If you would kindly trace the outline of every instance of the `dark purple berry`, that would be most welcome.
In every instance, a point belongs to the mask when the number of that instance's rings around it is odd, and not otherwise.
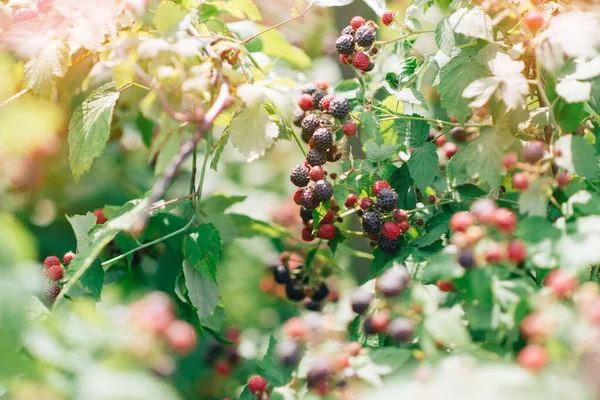
[[[307,163],[311,166],[316,166],[325,164],[327,159],[327,156],[325,152],[315,149],[311,149],[308,153],[306,157],[306,159]]]
[[[383,235],[379,235],[377,241],[377,245],[379,249],[386,253],[392,253],[396,251],[398,249],[399,245],[398,239],[390,239]]]
[[[313,388],[327,382],[331,377],[333,373],[332,369],[326,361],[322,361],[313,366],[308,372],[306,376],[307,384],[308,388]]]
[[[312,210],[303,206],[300,209],[300,215],[303,221],[307,222],[313,219]]]
[[[298,362],[300,357],[300,353],[298,345],[294,340],[290,339],[283,339],[277,344],[276,349],[276,353],[278,357],[280,362],[283,366],[290,367],[296,365]]]
[[[460,127],[454,127],[450,132],[450,134],[453,140],[457,142],[463,142],[467,139],[468,135],[467,131],[464,128]]]
[[[313,108],[315,109],[319,109],[321,100],[327,95],[327,92],[323,90],[319,89],[313,95]]]
[[[316,200],[320,202],[328,201],[332,197],[333,193],[333,187],[331,183],[326,180],[320,180],[315,183],[313,188],[313,192]]]
[[[335,118],[340,119],[345,119],[348,115],[350,111],[350,104],[346,98],[340,96],[336,96],[331,102],[329,107],[329,111]]]
[[[458,263],[466,269],[472,268],[475,264],[475,260],[473,255],[470,249],[466,248],[464,248],[459,251],[458,256]]]
[[[354,36],[347,34],[343,34],[336,40],[335,45],[336,50],[338,54],[342,54],[347,55],[351,54],[354,50]]]
[[[326,128],[318,128],[314,133],[312,138],[313,144],[315,149],[323,151],[327,150],[333,146],[333,136],[330,130]]]
[[[43,295],[46,301],[52,304],[59,294],[61,290],[60,286],[54,282],[47,282],[44,286],[43,291]]]
[[[362,221],[363,230],[367,233],[376,234],[380,231],[382,224],[381,219],[378,213],[372,211],[368,211],[363,214]]]
[[[302,132],[307,134],[308,136],[309,134],[309,139],[316,130],[320,127],[321,121],[319,117],[315,114],[309,114],[304,117],[304,118],[301,123]]]
[[[290,175],[290,179],[293,184],[299,187],[303,187],[307,186],[310,181],[309,173],[309,169],[305,166],[300,164],[292,168]]]
[[[311,188],[305,188],[305,190],[301,193],[300,200],[301,205],[308,209],[312,210],[318,206],[319,202],[316,198],[314,192]]]
[[[301,283],[296,280],[290,280],[286,285],[286,297],[291,301],[298,302],[304,299],[305,297],[303,289]]]
[[[310,311],[320,311],[321,309],[321,303],[318,301],[313,300],[312,299],[308,301],[304,304],[304,306],[305,308]]]
[[[328,284],[322,283],[321,284],[317,290],[311,297],[312,300],[319,302],[325,299],[329,294],[329,289],[327,285]]]
[[[405,343],[409,342],[412,338],[414,334],[414,325],[412,321],[408,319],[404,318],[398,318],[391,321],[388,327],[388,333],[391,338],[396,341],[400,343]]]
[[[368,72],[372,71],[374,69],[375,65],[375,63],[374,62],[370,62],[368,66],[367,67],[363,69],[363,71]]]
[[[383,212],[390,212],[396,209],[397,204],[398,200],[398,194],[392,189],[384,188],[379,191],[377,198],[377,205],[379,209]]]
[[[375,40],[375,32],[372,27],[367,25],[363,25],[357,29],[354,37],[356,42],[359,46],[367,48],[371,46]]]
[[[355,30],[351,27],[353,26],[346,26],[341,32],[342,35],[347,35],[354,36],[355,32]]]
[[[291,278],[290,275],[289,269],[284,265],[279,265],[273,269],[273,276],[276,283],[280,284],[284,284],[290,281]],[[311,211],[311,215],[312,217],[312,213]]]
[[[372,294],[362,289],[357,289],[351,294],[350,299],[352,310],[356,313],[360,315],[366,312],[370,306],[373,296]]]
[[[523,157],[524,161],[529,162],[527,163],[533,164],[537,162],[543,158],[544,154],[544,146],[543,142],[539,141],[533,141],[528,143],[525,147],[523,151]]]
[[[376,287],[381,293],[385,297],[395,297],[402,293],[402,292],[406,287],[410,279],[410,276],[405,268],[393,268],[388,270],[376,281]]]

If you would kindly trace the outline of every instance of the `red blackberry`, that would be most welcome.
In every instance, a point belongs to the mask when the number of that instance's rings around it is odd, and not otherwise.
[[[389,221],[384,223],[382,229],[382,233],[386,238],[391,239],[395,239],[402,233],[400,228],[397,223],[396,223],[392,221]]]
[[[372,188],[373,194],[378,195],[381,189],[385,188],[389,189],[391,188],[388,182],[383,180],[378,180],[380,181],[376,181],[372,186]]]
[[[397,239],[390,239],[384,236],[385,235],[380,235],[377,240],[377,246],[384,252],[388,253],[392,253],[397,250],[399,244]]]
[[[306,208],[311,210],[318,206],[319,203],[316,198],[312,189],[313,188],[305,188],[300,198],[302,206]]]
[[[386,212],[391,212],[397,207],[398,197],[397,193],[392,189],[384,188],[379,191],[377,198],[377,206],[381,211]]]
[[[53,281],[57,281],[61,279],[63,277],[64,271],[62,266],[60,265],[53,265],[45,270],[45,272],[48,278]]]
[[[380,216],[376,212],[370,211],[364,213],[362,219],[362,224],[363,230],[367,233],[377,234],[380,230],[382,225]]]
[[[349,63],[347,59],[348,55],[342,54],[340,54],[339,57],[340,62],[344,65],[349,65]]]
[[[107,220],[103,210],[99,208],[94,210],[93,213],[96,217],[96,224],[104,224]]]
[[[303,240],[307,242],[314,240],[314,237],[310,228],[303,228],[301,234]]]
[[[383,24],[387,26],[391,25],[393,23],[395,16],[395,12],[394,12],[390,10],[387,10],[382,14],[381,19]]]
[[[365,210],[369,209],[372,205],[373,204],[373,200],[370,198],[362,198],[360,199],[360,203],[359,205],[361,209]]]
[[[298,205],[302,205],[302,196],[303,190],[304,189],[300,188],[296,190],[293,195],[293,199],[294,203]]]
[[[261,376],[254,376],[249,379],[248,386],[250,392],[254,394],[258,394],[262,392],[266,389],[267,389],[267,381]]]
[[[338,54],[348,55],[353,53],[354,49],[354,36],[347,34],[343,34],[336,40],[335,45],[336,50]]]
[[[327,150],[333,146],[333,136],[330,130],[326,128],[318,128],[314,133],[312,138],[313,144],[315,149],[323,151]]]
[[[316,182],[313,188],[313,192],[316,200],[320,202],[328,201],[332,197],[333,193],[333,187],[331,183],[325,180],[321,180]]]
[[[312,166],[322,165],[326,163],[327,157],[326,153],[322,151],[314,149],[313,149],[308,152],[308,153],[306,157],[306,160],[309,165]]]
[[[312,108],[317,109],[319,108],[321,100],[326,96],[327,96],[327,92],[319,89],[313,95],[313,97]]]
[[[352,65],[358,69],[363,70],[368,67],[371,62],[370,58],[369,57],[366,53],[362,52],[357,52],[354,56],[352,60]]]
[[[321,100],[318,108],[324,111],[328,111],[331,102],[335,97],[335,95],[332,95],[331,94],[324,96]]]
[[[359,29],[361,26],[365,25],[366,22],[364,18],[360,16],[356,16],[352,18],[350,23],[351,27],[355,30]]]
[[[349,35],[353,36],[355,33],[355,31],[353,27],[351,26],[346,26],[341,32],[342,35]]]
[[[356,194],[352,193],[351,192],[348,196],[344,205],[349,208],[354,207],[358,201],[358,198]]]
[[[407,220],[408,218],[408,214],[406,210],[404,210],[400,209],[396,211],[394,215],[394,218],[396,222],[400,223]]]
[[[367,25],[364,25],[357,29],[354,37],[357,44],[362,47],[367,48],[373,44],[375,40],[375,32],[373,28]]]
[[[60,286],[54,282],[48,282],[44,284],[43,292],[43,296],[49,303],[53,303],[59,294],[61,290]]]
[[[351,136],[355,135],[357,131],[357,127],[355,122],[350,120],[345,122],[342,126],[342,130],[343,134],[347,136]]]
[[[331,224],[323,224],[319,229],[319,237],[325,240],[330,240],[335,238],[337,232],[335,226]]]
[[[298,105],[302,110],[307,111],[313,108],[313,98],[314,97],[309,94],[302,94],[298,101]]]
[[[309,114],[305,116],[301,123],[301,127],[304,134],[305,131],[309,135],[309,139],[316,130],[320,127],[321,121],[319,117],[315,114]]]
[[[309,169],[303,165],[299,164],[292,168],[290,175],[290,179],[293,184],[299,187],[305,187],[310,181],[309,173]]]
[[[55,265],[60,265],[60,260],[58,257],[54,256],[49,256],[44,260],[43,264],[45,268],[48,268]]]
[[[333,210],[329,209],[325,215],[321,220],[321,224],[328,224],[332,222],[334,220],[335,216]]]
[[[330,102],[330,112],[335,118],[340,119],[345,119],[348,115],[350,111],[350,105],[347,99],[343,97],[337,96]]]
[[[72,252],[70,251],[63,255],[63,262],[65,266],[71,265],[70,264],[75,257],[75,254]]]
[[[320,166],[316,166],[311,168],[309,173],[310,179],[314,181],[318,181],[324,179],[325,175],[325,173],[324,169]]]
[[[562,171],[558,173],[556,177],[557,183],[560,187],[565,187],[569,185],[572,179],[570,175],[567,171]]]

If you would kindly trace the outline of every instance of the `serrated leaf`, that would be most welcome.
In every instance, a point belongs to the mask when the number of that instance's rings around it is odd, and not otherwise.
[[[414,187],[414,183],[411,177],[407,164],[404,164],[394,172],[389,180],[391,186],[397,193],[399,197],[398,202],[398,207],[407,210],[414,209],[416,206],[416,192]]]
[[[157,9],[155,10],[153,19],[153,23],[156,28],[159,32],[164,33],[177,24],[187,15],[187,11],[183,7],[176,3],[171,1],[166,0],[161,2]]]
[[[98,300],[100,300],[103,287],[104,281],[105,272],[99,259],[96,259],[88,269],[84,273],[80,280],[81,285],[86,289]]]
[[[447,18],[443,18],[443,19],[439,21],[436,27],[435,34],[435,40],[438,47],[441,51],[448,55],[450,55],[456,46],[454,35],[452,28]]]
[[[451,254],[444,253],[440,253],[428,260],[421,276],[421,280],[426,283],[434,283],[440,280],[451,280],[461,276],[464,270],[456,261],[456,256]]]
[[[235,204],[242,202],[248,197],[246,196],[242,196],[232,195],[220,193],[214,193],[207,199],[200,204],[200,209],[207,214],[213,214],[224,213],[228,209]]]
[[[491,42],[494,41],[492,27],[493,29],[493,23],[490,17],[485,13],[481,7],[475,7],[470,9],[466,8],[461,8],[449,17],[449,24],[452,28],[454,32],[470,37],[483,39]]]
[[[67,71],[71,61],[68,47],[64,41],[60,39],[55,39],[46,44],[38,55],[28,61],[23,67],[24,79],[28,88],[41,97],[48,98],[51,94],[56,85],[55,77],[63,77]]]
[[[391,144],[378,144],[373,141],[368,141],[365,145],[366,155],[368,160],[374,163],[382,162],[385,161],[395,154],[397,153],[399,146]]]
[[[232,218],[228,214],[216,213],[211,213],[206,218],[206,222],[214,225],[218,230],[222,240],[223,244],[228,243],[235,239],[239,237],[239,232]]]
[[[81,251],[90,244],[89,232],[96,224],[97,218],[93,213],[89,212],[85,215],[74,215],[70,217],[66,215],[66,218],[72,227],[76,238],[77,246],[77,251]]]
[[[269,345],[266,353],[262,361],[261,370],[261,374],[269,384],[272,387],[284,386],[290,381],[294,367],[288,367],[284,366],[280,363],[276,353],[277,340],[272,335],[269,340]]]
[[[438,164],[439,158],[436,151],[435,145],[432,143],[426,143],[419,147],[412,152],[408,161],[408,168],[411,176],[417,187],[423,190],[434,182],[438,168]]]
[[[464,90],[475,80],[489,76],[489,72],[486,67],[479,59],[475,50],[468,48],[463,50],[449,61],[440,71],[440,80],[438,88],[441,104],[449,113],[454,115],[459,122],[463,123],[471,113],[469,105],[470,101],[462,97]]]
[[[210,316],[214,311],[219,299],[219,289],[214,279],[205,272],[200,270],[187,260],[183,261],[183,268],[188,298],[197,311],[198,316],[201,320],[206,317]]]
[[[597,179],[598,169],[596,154],[594,148],[587,143],[583,137],[572,135],[565,135],[555,142],[555,147],[561,151],[561,156],[555,159],[556,164],[570,172],[575,173],[581,176],[590,179]]]
[[[429,109],[425,98],[422,93],[414,88],[404,88],[398,91],[391,91],[392,94],[394,94],[397,100],[402,102],[420,106],[427,110]]]
[[[273,145],[274,141],[279,135],[279,129],[276,123],[272,120],[267,112],[262,105],[258,104],[244,109],[234,117],[229,128],[231,141],[234,147],[238,149],[240,153],[246,157],[248,162],[253,161],[264,155],[265,151]]]
[[[312,210],[313,222],[313,226],[318,227],[321,222],[321,221],[327,213],[329,209],[330,205],[330,204],[329,200],[328,202],[324,202],[319,204],[316,208]]]
[[[400,142],[401,143],[408,147],[420,147],[425,143],[430,132],[430,126],[428,122],[418,119],[403,119],[400,115],[400,119],[396,120],[396,128]],[[422,117],[416,114],[412,114],[411,117],[421,118]]]
[[[374,114],[370,112],[362,112],[359,117],[361,125],[360,126],[360,133],[361,139],[365,141],[369,139],[375,140],[378,144],[381,140],[380,129],[378,120]]]
[[[69,123],[68,131],[69,153],[69,160],[72,173],[76,181],[86,172],[89,170],[95,158],[99,157],[103,153],[106,143],[109,138],[113,112],[116,103],[119,97],[119,92],[115,91],[111,82],[92,92],[90,95],[74,112]]]
[[[393,347],[384,347],[380,348],[371,350],[368,354],[372,361],[376,364],[389,367],[393,371],[397,371],[404,366],[411,358],[411,354],[410,350],[406,349],[399,348]]]
[[[347,188],[341,185],[335,185],[333,188],[333,197],[337,204],[341,205],[345,203],[349,194],[349,192]]]
[[[256,397],[250,390],[248,386],[245,386],[243,390],[240,395],[239,400],[255,400],[256,398]]]
[[[426,224],[427,231],[425,235],[421,236],[413,241],[412,242],[413,245],[419,247],[426,247],[434,243],[441,238],[441,236],[447,232],[451,215],[446,213],[440,213],[429,219]]]

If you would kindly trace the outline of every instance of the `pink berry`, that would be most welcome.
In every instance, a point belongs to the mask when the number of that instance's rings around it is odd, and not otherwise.
[[[13,15],[13,22],[17,23],[22,22],[23,22],[35,19],[39,17],[39,15],[37,11],[33,9],[24,8],[20,8],[15,11]]]
[[[335,214],[334,213],[330,208],[325,215],[323,217],[321,221],[321,224],[330,224],[333,220],[335,218]]]
[[[388,221],[383,224],[382,231],[383,235],[387,238],[392,240],[397,238],[401,233],[401,229],[399,225],[395,222],[391,221]]]
[[[248,383],[248,387],[250,391],[254,394],[257,394],[263,392],[267,387],[267,381],[261,376],[254,376],[249,379]]]
[[[497,263],[501,261],[504,257],[504,250],[502,246],[498,243],[496,242],[490,242],[486,247],[486,260],[491,263]]]
[[[395,12],[394,12],[390,10],[387,10],[382,14],[381,19],[383,24],[387,26],[391,25],[393,23],[395,16]]]
[[[314,240],[314,236],[312,234],[312,230],[308,228],[303,228],[302,231],[302,239],[305,241],[309,242],[313,240]]]
[[[325,176],[325,172],[321,166],[315,166],[310,169],[309,174],[310,179],[316,182],[316,181],[323,180]]]
[[[452,281],[446,280],[438,280],[436,283],[436,284],[440,290],[440,291],[445,292],[451,292],[454,290],[454,286]]]
[[[566,298],[574,291],[577,286],[577,278],[566,272],[559,269],[557,269],[550,272],[547,276],[544,282],[544,285],[550,288],[555,295],[561,298]]]
[[[535,344],[529,344],[522,349],[519,353],[517,357],[517,362],[523,367],[530,370],[536,372],[544,368],[548,361],[548,358],[545,349],[539,345]]]
[[[394,216],[395,221],[399,223],[406,221],[408,219],[408,215],[407,211],[402,209],[399,209],[395,211]]]
[[[319,229],[319,237],[326,240],[330,240],[335,238],[336,234],[336,229],[334,225],[330,224],[323,224]]]
[[[60,264],[58,265],[54,265],[48,268],[47,268],[45,272],[48,278],[53,281],[57,281],[61,279],[63,276],[64,272],[63,268]]]
[[[514,229],[516,225],[517,221],[517,217],[511,210],[504,208],[498,208],[494,213],[493,221],[497,228],[507,233],[511,233]]]
[[[323,90],[327,90],[329,86],[327,82],[321,79],[319,79],[314,81],[315,86],[319,89]]]
[[[402,232],[405,233],[410,229],[410,225],[408,221],[407,222],[406,220],[399,223],[398,224]]]
[[[454,143],[450,142],[445,144],[444,143],[443,149],[445,156],[449,159],[453,157],[458,151],[458,146]]]
[[[358,201],[358,198],[356,194],[352,193],[350,193],[347,198],[345,204],[346,207],[350,208],[355,206]]]
[[[520,191],[525,190],[528,188],[529,184],[529,179],[528,177],[525,173],[519,172],[513,176],[512,181],[512,185],[515,189]]]
[[[524,243],[518,240],[514,240],[509,243],[507,250],[508,258],[512,261],[517,263],[521,263],[526,260],[527,251]]]
[[[320,106],[324,111],[328,111],[329,110],[329,106],[331,102],[335,97],[335,95],[327,95],[323,97],[320,102]]]
[[[370,64],[371,61],[369,57],[366,53],[362,52],[357,52],[354,56],[352,62],[353,66],[360,70],[363,70],[368,68]]]
[[[526,24],[529,29],[534,32],[538,31],[544,24],[545,21],[543,13],[534,9],[527,12],[524,18]]]
[[[53,266],[60,265],[60,260],[58,257],[54,256],[48,256],[44,261],[44,263],[43,264],[46,269],[51,267]]]
[[[380,181],[377,181],[373,184],[372,189],[374,195],[378,195],[381,190],[385,188],[389,189],[391,188],[388,182],[383,180],[378,180]]]
[[[169,324],[165,332],[165,338],[170,347],[177,353],[183,355],[188,354],[193,350],[196,345],[197,337],[196,332],[193,326],[186,322],[181,320],[175,320]]]
[[[564,187],[568,186],[572,179],[570,174],[566,171],[562,171],[558,173],[556,177],[557,183],[560,187]]]
[[[454,214],[453,215],[450,220],[450,230],[457,232],[465,232],[475,221],[474,215],[463,211],[461,211]]]
[[[351,120],[344,122],[342,126],[342,131],[344,135],[349,136],[353,136],[355,135],[357,131],[357,127],[355,122]]]
[[[309,94],[303,94],[299,99],[298,101],[298,105],[303,111],[307,111],[311,109],[312,109],[313,103],[313,97]]]
[[[63,262],[65,266],[71,265],[70,264],[75,257],[75,254],[72,252],[70,251],[63,255]]]
[[[96,217],[96,224],[100,224],[98,225],[104,224],[107,220],[103,210],[99,208],[94,210],[93,213]]]
[[[513,152],[512,152],[505,155],[504,156],[502,161],[502,165],[503,165],[505,169],[509,171],[515,168],[515,167],[518,162],[518,157],[517,153]]]
[[[372,206],[373,202],[374,201],[370,198],[362,198],[360,199],[360,203],[359,205],[361,209],[366,210]]]
[[[352,18],[350,24],[354,30],[356,30],[360,27],[364,25],[366,22],[364,18],[360,16],[356,16]]]

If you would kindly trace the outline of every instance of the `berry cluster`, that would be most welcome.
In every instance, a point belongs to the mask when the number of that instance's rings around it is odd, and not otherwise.
[[[232,368],[239,364],[242,359],[238,351],[241,333],[239,329],[235,328],[229,328],[226,333],[226,339],[234,344],[227,345],[220,343],[215,340],[210,340],[206,346],[206,351],[204,357],[206,363],[213,367],[214,373],[219,376],[226,377],[232,373]]]
[[[378,48],[373,45],[375,41],[377,24],[373,21],[365,21],[364,17],[356,16],[350,21],[350,25],[343,29],[340,35],[335,42],[335,48],[339,56],[341,62],[346,65],[352,65],[356,68],[364,72],[368,72],[373,70],[375,65],[370,56],[378,53]]]
[[[43,292],[43,298],[50,304],[52,304],[61,291],[61,287],[60,282],[64,275],[65,268],[67,268],[75,257],[74,252],[67,252],[63,257],[62,263],[58,257],[54,256],[47,256],[43,263],[44,270],[47,280],[44,285]]]
[[[398,196],[396,192],[392,189],[387,181],[379,180],[372,185],[372,193],[375,198],[367,197],[360,198],[358,215],[362,218],[362,228],[369,238],[374,241],[381,250],[388,253],[393,253],[399,246],[399,239],[400,235],[407,232],[410,227],[408,220],[408,213],[404,210],[397,210]],[[352,202],[349,197],[347,204]]]
[[[376,290],[382,296],[381,301],[377,302],[376,310],[371,310],[374,296],[363,289],[359,288],[354,291],[351,296],[351,305],[354,312],[360,315],[365,316],[363,324],[363,329],[366,334],[382,334],[387,332],[388,336],[398,343],[402,343],[406,344],[412,341],[416,327],[415,324],[416,315],[411,309],[404,309],[402,315],[397,315],[392,320],[392,314],[394,310],[392,301],[403,295],[410,281],[409,274],[405,268],[395,267],[386,271],[376,282]]]
[[[488,264],[501,264],[506,262],[520,264],[525,261],[527,253],[525,245],[520,241],[512,238],[512,234],[516,226],[517,217],[511,210],[504,208],[498,208],[494,201],[487,199],[481,199],[474,202],[471,206],[470,212],[461,211],[454,214],[450,221],[450,228],[452,232],[451,243],[458,248],[457,259],[459,264],[467,269]]]

